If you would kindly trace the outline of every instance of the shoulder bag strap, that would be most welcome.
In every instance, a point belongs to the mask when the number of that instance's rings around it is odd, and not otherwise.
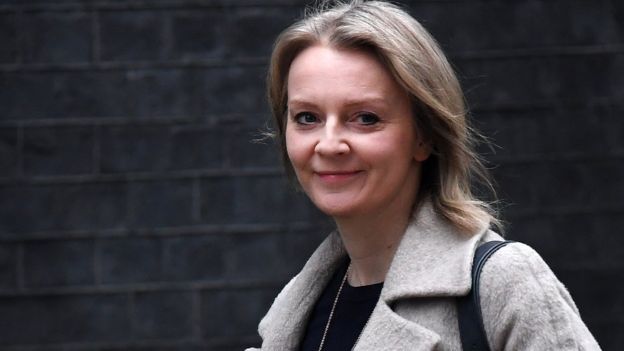
[[[482,267],[492,254],[502,247],[509,243],[508,241],[489,241],[481,245],[476,249],[473,261],[472,272],[472,288],[468,295],[458,298],[458,322],[462,347],[464,351],[490,351],[483,322],[479,296],[479,283]]]

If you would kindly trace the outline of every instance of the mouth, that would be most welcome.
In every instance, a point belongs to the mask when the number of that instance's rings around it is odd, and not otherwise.
[[[349,180],[359,175],[362,171],[357,170],[355,171],[318,171],[314,173],[323,181],[329,183],[338,183]]]

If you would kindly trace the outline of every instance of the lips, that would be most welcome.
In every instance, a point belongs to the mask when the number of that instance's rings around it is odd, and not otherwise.
[[[356,170],[357,171],[316,171],[315,173],[321,176],[341,175],[351,175],[361,172]]]
[[[345,182],[350,180],[359,175],[362,171],[357,170],[355,171],[320,171],[314,172],[323,182],[332,184]]]

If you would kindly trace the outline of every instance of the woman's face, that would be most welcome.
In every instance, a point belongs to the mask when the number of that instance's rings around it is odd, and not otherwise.
[[[288,114],[286,128],[286,146],[289,157],[298,179],[303,189],[320,210],[336,218],[378,215],[386,213],[409,213],[414,202],[420,179],[420,165],[429,155],[427,146],[420,141],[413,123],[411,103],[408,96],[374,55],[364,51],[335,49],[320,45],[305,49],[295,59],[290,68],[288,78]]]

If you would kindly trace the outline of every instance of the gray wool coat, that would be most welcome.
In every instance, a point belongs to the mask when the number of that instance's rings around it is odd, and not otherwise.
[[[430,204],[425,202],[417,212],[407,228],[387,275],[379,300],[354,349],[358,351],[400,350],[461,350],[456,309],[456,297],[468,294],[471,287],[471,266],[475,249],[481,242],[503,239],[497,234],[485,228],[473,236],[463,235],[435,212]],[[540,256],[532,248],[520,243],[512,243],[502,248],[489,259],[482,272],[480,292],[484,323],[491,350],[600,350],[599,346],[580,318],[578,310],[565,287],[561,284]],[[325,286],[346,253],[338,234],[333,232],[313,254],[300,273],[291,280],[277,297],[258,327],[263,340],[261,348],[248,350],[280,351],[297,350],[306,326],[308,317]]]

